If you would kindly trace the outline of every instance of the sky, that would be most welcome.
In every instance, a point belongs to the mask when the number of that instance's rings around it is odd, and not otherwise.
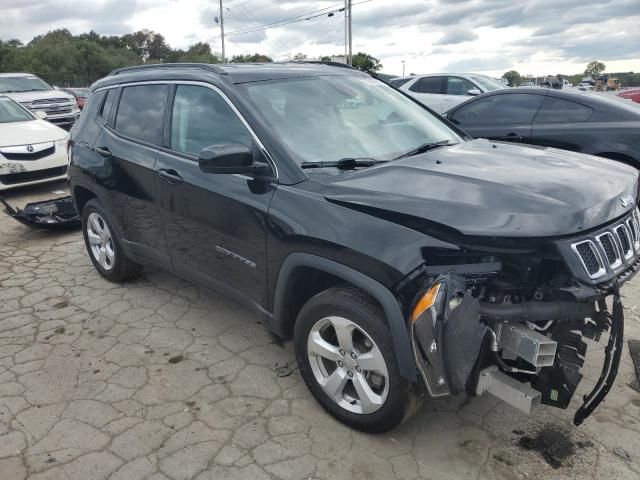
[[[404,61],[405,73],[476,72],[499,76],[507,70],[515,69],[524,75],[569,74],[582,72],[590,60],[597,59],[605,62],[608,71],[640,71],[640,0],[353,0],[353,50],[366,52],[380,59],[385,73],[401,75]],[[219,15],[218,0],[0,0],[0,39],[18,38],[25,42],[54,28],[68,28],[74,35],[92,30],[103,35],[122,34],[146,28],[162,34],[173,48],[185,48],[198,41],[209,42],[214,51],[221,51],[220,31],[214,20]],[[344,14],[338,11],[332,16],[326,15],[343,6],[345,0],[223,0],[227,57],[240,53],[264,53],[277,60],[283,60],[300,52],[311,57],[344,53]],[[294,17],[301,19],[317,15],[321,16],[279,27],[238,34],[251,28]]]

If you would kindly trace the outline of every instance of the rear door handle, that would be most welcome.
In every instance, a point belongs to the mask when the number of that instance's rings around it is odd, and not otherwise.
[[[109,149],[105,147],[95,147],[93,150],[104,157],[111,157],[112,155]]]
[[[178,172],[172,169],[159,169],[158,172],[159,177],[165,181],[170,184],[179,184],[183,182],[183,178],[178,174]]]

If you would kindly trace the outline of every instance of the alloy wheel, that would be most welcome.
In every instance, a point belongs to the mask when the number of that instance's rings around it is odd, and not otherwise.
[[[86,232],[90,247],[91,252],[94,258],[104,270],[109,271],[114,267],[115,261],[115,251],[113,243],[113,239],[109,228],[107,224],[104,220],[98,213],[92,212],[87,219]]]
[[[327,395],[344,410],[359,414],[370,414],[381,408],[385,403],[389,390],[389,376],[387,366],[381,351],[370,336],[359,325],[345,318],[332,316],[321,319],[315,323],[308,336],[307,345],[307,354],[315,379]]]

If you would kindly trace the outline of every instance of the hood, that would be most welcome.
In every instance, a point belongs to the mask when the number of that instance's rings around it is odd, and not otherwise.
[[[620,163],[592,156],[555,149],[494,142],[479,139],[336,177],[332,177],[327,186],[326,200],[375,214],[379,212],[392,222],[394,213],[407,215],[453,229],[465,235],[507,237],[541,237],[570,235],[602,225],[630,211],[637,203],[638,171]]]
[[[44,120],[35,120],[31,121],[6,123],[0,123],[0,152],[3,147],[49,142],[66,138],[68,134],[66,131]]]
[[[48,90],[44,91],[32,91],[26,92],[4,93],[1,94],[21,103],[26,102],[31,102],[35,100],[50,99],[58,99],[66,101],[75,101],[73,96],[65,92],[57,90]]]

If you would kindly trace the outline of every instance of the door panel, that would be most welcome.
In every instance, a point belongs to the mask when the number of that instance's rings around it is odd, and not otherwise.
[[[257,160],[262,160],[260,150],[255,144],[251,134],[226,100],[215,90],[204,86],[177,85],[170,113],[171,130],[164,135],[170,148],[160,152],[156,168],[161,207],[165,216],[165,234],[171,254],[173,267],[176,272],[217,290],[233,299],[261,311],[267,304],[266,228],[268,208],[275,189],[270,183],[238,175],[205,173],[200,170],[196,155],[206,147],[235,143],[240,143],[251,147]]]
[[[109,210],[119,232],[125,248],[138,255],[142,255],[164,266],[170,267],[169,251],[164,236],[161,211],[159,210],[155,172],[158,150],[120,137],[108,128],[103,128],[95,145],[94,151],[103,159],[102,168],[96,172],[96,181],[106,189],[111,204]]]
[[[163,125],[169,89],[167,85],[150,84],[123,87],[117,97],[113,95],[115,113],[102,112],[103,120],[109,124],[103,128],[93,147],[94,152],[102,159],[102,168],[96,175],[96,181],[105,187],[111,204],[109,210],[119,232],[123,247],[133,253],[150,259],[164,266],[170,266],[170,257],[164,236],[164,229],[158,203],[155,171],[159,145],[162,140]]]
[[[415,98],[423,104],[440,114],[444,111],[443,103],[444,83],[446,77],[436,76],[438,77],[420,77],[412,83],[406,85],[405,89],[407,93]]]
[[[158,176],[160,204],[165,216],[165,234],[171,254],[173,267],[176,272],[214,289],[243,303],[252,303],[256,306],[266,305],[266,234],[267,212],[275,187],[265,182],[246,178],[238,175],[208,174],[201,171],[196,161],[165,152],[160,152],[157,165],[159,171],[169,172],[172,177],[178,177],[182,180],[173,184],[171,179]],[[249,297],[242,298],[242,292]]]

